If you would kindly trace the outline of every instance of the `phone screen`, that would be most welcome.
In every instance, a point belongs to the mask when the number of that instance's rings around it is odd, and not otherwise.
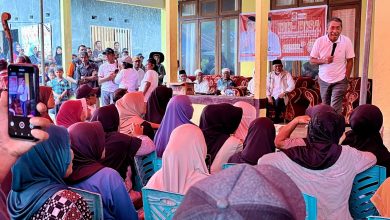
[[[34,127],[29,123],[29,119],[34,116],[38,115],[36,108],[38,102],[39,94],[39,71],[37,67],[33,65],[19,64],[12,64],[8,66],[8,93],[9,123],[8,128],[10,137],[34,140],[33,136],[31,135],[31,131]]]

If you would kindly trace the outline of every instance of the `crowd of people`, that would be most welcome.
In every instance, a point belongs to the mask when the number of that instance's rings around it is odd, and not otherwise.
[[[40,141],[34,142],[11,139],[8,134],[8,92],[3,90],[0,95],[0,180],[3,189],[0,193],[0,219],[92,219],[93,211],[89,209],[85,198],[69,187],[73,187],[101,194],[104,219],[136,219],[144,217],[137,201],[140,195],[134,189],[136,175],[134,157],[155,153],[162,161],[162,166],[151,178],[145,187],[184,195],[184,200],[176,211],[174,219],[300,219],[306,219],[305,204],[302,193],[312,195],[317,199],[318,219],[352,219],[348,205],[353,180],[357,174],[376,164],[386,167],[390,174],[390,153],[384,144],[380,131],[383,125],[383,115],[378,107],[368,104],[359,106],[354,110],[349,119],[351,130],[346,132],[345,118],[339,114],[338,105],[321,104],[308,108],[305,115],[295,118],[277,131],[273,121],[265,117],[258,117],[255,107],[245,102],[214,104],[207,105],[201,113],[199,126],[193,123],[194,108],[189,97],[185,95],[173,95],[172,89],[162,85],[165,73],[163,65],[164,57],[161,52],[151,52],[145,68],[146,72],[142,72],[142,56],[131,57],[123,53],[117,58],[119,45],[102,50],[100,42],[96,42],[94,51],[88,52],[84,45],[79,46],[79,53],[66,72],[61,66],[56,66],[49,75],[48,86],[41,86],[38,110],[41,116],[31,118],[30,123],[41,128],[32,130],[31,134]],[[286,94],[294,88],[290,74],[284,70],[280,60],[274,60],[273,71],[267,75],[267,94],[268,104],[283,107]],[[386,181],[371,199],[381,215],[385,216],[389,214],[390,183]],[[224,69],[218,87],[233,87],[229,69]],[[292,138],[291,134],[300,124],[307,127],[306,137]],[[202,71],[196,70],[198,88],[202,88]],[[90,58],[102,54],[106,60],[101,64]],[[188,81],[185,72],[180,72],[180,79],[184,82]],[[238,164],[230,168],[222,170],[224,163]],[[6,62],[2,61],[0,73],[5,74]],[[325,61],[318,58],[317,62],[332,63],[332,57]],[[49,113],[50,109],[55,109],[55,116]]]

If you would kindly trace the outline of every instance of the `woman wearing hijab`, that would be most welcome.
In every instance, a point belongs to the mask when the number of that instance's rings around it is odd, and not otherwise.
[[[366,152],[362,152],[348,146],[341,146],[337,144],[345,129],[345,121],[344,117],[336,113],[334,109],[326,105],[318,105],[307,110],[308,116],[300,116],[296,118],[283,128],[280,131],[275,140],[275,144],[281,148],[281,152],[267,154],[259,159],[258,164],[266,164],[275,166],[283,171],[295,182],[302,192],[315,196],[318,203],[318,219],[339,219],[341,220],[352,219],[349,210],[348,203],[353,181],[356,175],[374,165],[376,161],[375,157],[372,153]],[[288,141],[293,130],[299,123],[306,123],[309,116],[311,117],[308,127],[308,134],[306,138],[294,138],[297,140]]]
[[[56,118],[56,124],[68,128],[75,123],[85,121],[86,117],[85,111],[84,111],[82,103],[80,100],[69,100],[64,102],[61,106]]]
[[[350,117],[351,130],[346,133],[346,137],[342,144],[344,145],[348,145],[361,151],[365,151],[373,153],[377,158],[377,164],[386,167],[387,175],[388,178],[390,175],[390,153],[384,144],[380,132],[383,122],[383,117],[382,113],[378,107],[374,105],[367,104],[358,106],[352,113]]]
[[[62,66],[62,48],[61,46],[57,46],[56,49],[54,58],[56,65],[61,66]]]
[[[223,103],[219,104],[209,105],[204,108],[200,118],[200,122],[199,127],[201,128],[205,138],[207,146],[207,153],[209,157],[207,163],[212,166],[212,171],[220,171],[222,164],[226,163],[231,155],[242,150],[242,142],[238,139],[230,135],[234,133],[237,129],[241,120],[243,110],[230,104]],[[217,156],[219,153],[217,161],[215,164],[214,162]],[[223,149],[220,153],[219,151],[223,148]]]
[[[193,115],[194,110],[191,102],[188,96],[184,95],[179,95],[174,97],[169,101],[166,112],[161,123],[160,127],[157,131],[154,141],[156,145],[157,156],[161,158],[165,149],[167,145],[171,134],[174,129],[179,126],[183,124],[192,124],[191,119]]]
[[[169,101],[172,97],[173,92],[172,88],[168,88],[164,86],[158,86],[151,94],[147,102],[147,110],[145,116],[145,120],[146,120],[153,123],[160,124],[163,118]]]
[[[104,106],[96,110],[93,115],[91,121],[98,121],[102,124],[105,134],[105,158],[101,160],[102,164],[106,166],[114,169],[118,171],[122,178],[125,179],[126,175],[127,169],[137,152],[140,148],[142,143],[141,139],[123,134],[118,132],[119,124],[119,114],[114,104],[110,104],[112,105]]]
[[[143,119],[141,115],[144,115],[146,110],[144,101],[141,101],[145,98],[141,92],[131,92],[126,94],[122,98],[118,100],[115,104],[118,110],[120,118],[120,132],[128,135],[132,135],[134,129],[134,125],[139,125],[143,127],[143,134],[147,136],[153,141],[154,135],[154,131],[151,124]],[[153,122],[152,125],[156,126]],[[156,128],[158,128],[158,124],[157,126]]]
[[[192,185],[202,179],[206,178],[209,174],[205,162],[207,151],[205,140],[202,131],[196,126],[192,124],[184,124],[173,130],[162,158],[162,168],[153,175],[145,187],[149,188],[181,194],[185,194]]]
[[[235,107],[239,107],[242,108],[243,112],[243,115],[240,123],[237,129],[234,134],[234,136],[241,140],[243,142],[245,139],[247,135],[250,123],[257,118],[256,108],[252,105],[248,103],[241,101],[239,101],[234,104]]]
[[[68,128],[71,142],[71,147],[74,153],[73,170],[74,170],[67,180],[74,187],[98,193],[102,196],[104,219],[139,219],[125,187],[123,180],[117,171],[104,166],[101,162],[104,157],[105,134],[102,126],[100,122],[81,122],[73,125]]]
[[[41,116],[47,119],[52,123],[54,123],[53,122],[48,113],[48,109],[51,109],[55,107],[55,103],[54,96],[52,92],[52,88],[48,86],[40,86],[39,89],[39,102],[45,105],[43,107],[43,105],[39,107],[37,105],[37,108]]]
[[[274,125],[272,121],[268,118],[262,117],[255,120],[250,124],[248,134],[243,144],[243,151],[237,153],[233,155],[229,159],[228,163],[246,163],[252,165],[256,165],[259,158],[266,154],[275,152],[275,146],[274,142],[276,133]]]
[[[52,124],[46,131],[49,133],[49,139],[38,144],[19,159],[12,168],[13,177],[12,188],[8,198],[8,211],[12,219],[92,219],[90,211],[85,200],[78,194],[69,190],[63,179],[70,175],[72,171],[72,155],[69,140],[69,135],[65,128],[58,127]],[[58,212],[58,207],[61,207],[62,212]]]

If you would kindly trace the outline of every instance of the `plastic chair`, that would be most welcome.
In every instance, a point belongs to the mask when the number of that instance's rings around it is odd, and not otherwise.
[[[160,168],[161,170],[162,164],[162,158],[156,157],[153,162],[154,168],[154,172],[157,172]]]
[[[306,208],[306,220],[316,220],[317,218],[317,199],[313,196],[303,193],[303,197],[305,202]]]
[[[370,200],[373,195],[386,178],[386,168],[381,166],[376,165],[358,174],[354,179],[351,194],[349,200],[349,207],[352,218],[357,219],[365,219],[369,216],[374,216],[379,214],[375,207]]]
[[[173,193],[156,190],[152,189],[144,188],[142,190],[142,194],[144,214],[146,220],[167,220],[172,219],[176,211],[184,198],[184,195]]]
[[[153,152],[149,154],[144,156],[138,156],[134,157],[136,172],[137,176],[136,177],[134,189],[137,191],[141,191],[142,187],[144,187],[155,172],[154,170],[154,166],[153,162],[156,158],[156,152]]]
[[[103,206],[101,196],[99,193],[92,192],[85,190],[77,188],[69,187],[70,190],[77,193],[82,196],[85,201],[86,201],[89,208],[93,217],[93,220],[102,220],[104,219],[103,212]]]
[[[377,216],[370,216],[366,218],[368,219],[366,220],[389,220],[390,218],[383,217]]]
[[[226,169],[235,165],[237,164],[235,163],[226,163],[222,165],[222,169]]]

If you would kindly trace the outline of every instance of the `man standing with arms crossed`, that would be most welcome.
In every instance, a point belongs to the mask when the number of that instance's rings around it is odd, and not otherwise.
[[[340,114],[342,113],[342,102],[348,86],[348,82],[353,66],[353,58],[355,57],[354,50],[351,40],[346,36],[341,34],[342,30],[342,20],[339,18],[332,18],[328,24],[327,34],[317,39],[310,54],[310,63],[319,65],[319,83],[322,103],[330,105]]]

